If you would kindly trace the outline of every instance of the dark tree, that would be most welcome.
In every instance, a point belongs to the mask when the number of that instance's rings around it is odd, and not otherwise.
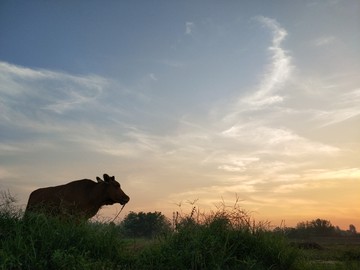
[[[325,236],[332,235],[335,230],[335,228],[331,223],[330,221],[321,219],[317,219],[310,222],[312,228],[313,228],[316,235],[323,235]]]
[[[321,219],[316,219],[311,221],[301,222],[297,224],[296,229],[299,235],[304,235],[323,236],[330,236],[335,234],[335,228],[331,223],[330,221]]]
[[[349,231],[351,235],[356,235],[357,234],[356,227],[352,224],[350,224],[349,227]]]
[[[150,212],[146,213],[142,212],[136,213],[131,211],[124,219],[121,224],[123,230],[126,236],[131,237],[141,237],[152,238],[157,236],[161,234],[169,232],[171,229],[171,225],[167,218],[160,212]]]

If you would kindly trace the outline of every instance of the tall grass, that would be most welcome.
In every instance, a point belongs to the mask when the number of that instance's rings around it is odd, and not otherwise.
[[[43,215],[30,215],[23,219],[19,219],[2,216],[0,222],[1,247],[0,252],[1,269],[97,269],[105,268],[109,269],[114,268],[117,264],[127,265],[127,258],[125,245],[119,236],[115,227],[107,226],[94,226],[90,224],[69,221],[65,221],[54,218],[50,218]]]
[[[224,204],[215,211],[209,214],[201,214],[194,208],[190,215],[180,218],[176,225],[176,231],[161,240],[156,247],[152,247],[142,253],[137,262],[136,269],[297,269],[298,261],[298,256],[297,251],[291,247],[285,238],[278,236],[267,230],[265,224],[256,222],[236,204],[230,208],[226,207]]]
[[[230,208],[223,206],[208,214],[200,213],[196,210],[178,219],[175,230],[145,244],[135,245],[133,241],[124,238],[118,225],[74,221],[53,218],[40,214],[35,214],[22,218],[22,212],[9,208],[5,209],[0,205],[0,269],[295,269],[299,268],[297,250],[291,247],[285,239],[268,231],[265,224],[256,222],[236,204]]]

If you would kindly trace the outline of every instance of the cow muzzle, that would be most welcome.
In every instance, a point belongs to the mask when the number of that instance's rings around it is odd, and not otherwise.
[[[124,205],[128,203],[130,199],[126,194],[125,196],[121,198],[120,203],[122,205]]]

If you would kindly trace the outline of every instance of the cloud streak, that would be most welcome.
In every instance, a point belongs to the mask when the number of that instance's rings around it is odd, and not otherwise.
[[[186,29],[185,27],[185,34],[187,35],[191,35],[193,31],[194,26],[195,26],[193,22],[186,22],[185,25]]]
[[[335,42],[336,40],[337,39],[333,36],[324,36],[320,37],[316,39],[312,42],[313,45],[317,47],[321,47],[329,45]]]
[[[297,122],[301,125],[308,125],[306,129],[317,128],[312,119],[316,117],[319,122],[330,124],[356,116],[358,111],[356,103],[351,103],[350,95],[354,101],[358,98],[358,90],[348,91],[344,95],[332,88],[325,88],[333,94],[329,95],[329,110],[312,111],[305,107],[311,104],[322,104],[315,95],[309,95],[301,86],[302,78],[292,76],[292,72],[295,68],[292,63],[292,58],[283,47],[283,43],[288,33],[276,20],[264,17],[257,17],[256,20],[269,30],[272,36],[271,45],[267,48],[270,54],[270,62],[263,75],[258,87],[253,88],[252,92],[245,96],[241,95],[238,102],[230,109],[216,110],[221,120],[217,124],[218,128],[210,137],[210,143],[205,147],[207,156],[203,161],[204,166],[216,166],[218,178],[214,183],[220,194],[240,193],[247,200],[255,204],[266,205],[255,198],[262,194],[269,199],[268,191],[284,196],[284,201],[297,201],[292,197],[296,191],[309,189],[308,181],[312,178],[307,172],[317,168],[322,168],[323,164],[344,155],[343,149],[339,147],[299,133],[300,128],[292,124]],[[189,193],[185,192],[184,196],[198,193],[211,193],[213,188],[202,187],[197,190],[193,190]],[[352,104],[347,110],[345,104]],[[334,103],[330,103],[331,99],[338,100]],[[219,144],[221,148],[210,146]],[[251,192],[253,195],[244,195]],[[328,178],[331,179],[331,171]]]
[[[261,152],[266,153],[268,151],[274,155],[296,156],[325,153],[328,154],[336,153],[340,150],[335,147],[330,146],[320,143],[311,141],[298,135],[291,131],[286,129],[265,127],[266,126],[259,126],[255,124],[246,124],[248,125],[234,126],[229,129],[222,132],[223,136],[231,138],[249,145],[253,145],[262,149]]]
[[[108,87],[109,81],[98,76],[75,76],[62,73],[44,70],[35,70],[0,62],[1,84],[0,89],[2,106],[4,111],[3,117],[10,119],[12,115],[21,114],[25,117],[30,115],[32,119],[45,115],[47,110],[57,114],[62,114],[74,110],[80,110],[82,106],[89,105],[101,95],[104,89]],[[13,111],[16,106],[17,110]]]
[[[261,16],[255,17],[262,25],[270,30],[272,34],[272,43],[268,50],[271,55],[271,62],[256,92],[247,97],[244,98],[240,101],[246,103],[254,107],[261,107],[270,105],[281,102],[285,99],[282,96],[275,94],[284,84],[289,78],[292,70],[291,58],[287,52],[282,47],[282,43],[288,34],[286,30],[282,27],[279,24],[276,20]]]
[[[13,65],[0,61],[0,99],[1,109],[0,124],[2,128],[2,140],[6,142],[7,147],[1,147],[16,153],[19,144],[26,143],[36,149],[37,145],[34,141],[42,140],[50,145],[73,141],[77,137],[82,138],[83,143],[100,132],[101,127],[108,124],[112,120],[106,120],[108,115],[114,116],[119,114],[118,109],[102,104],[107,94],[114,85],[112,81],[101,77],[92,75],[86,76],[76,76],[58,72],[43,70],[36,70]],[[19,132],[24,135],[18,137]],[[29,150],[29,146],[24,148]]]
[[[290,81],[292,72],[294,68],[292,64],[292,59],[288,52],[283,47],[283,42],[289,33],[274,19],[261,16],[257,16],[253,20],[261,24],[264,28],[269,30],[271,34],[271,45],[267,47],[269,54],[269,63],[260,77],[260,81],[257,87],[254,87],[248,94],[240,96],[237,101],[232,107],[231,111],[226,114],[223,118],[223,122],[233,122],[240,118],[244,115],[258,111],[263,111],[267,109],[276,106],[285,102],[285,97],[282,93],[286,84]]]

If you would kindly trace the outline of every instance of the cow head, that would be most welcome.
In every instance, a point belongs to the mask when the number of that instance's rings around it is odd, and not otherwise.
[[[108,199],[105,203],[109,205],[116,203],[120,203],[121,205],[125,205],[130,199],[124,192],[121,188],[120,184],[116,181],[114,176],[110,176],[106,174],[103,175],[104,179],[103,181],[100,177],[96,177],[98,183],[105,185]]]

